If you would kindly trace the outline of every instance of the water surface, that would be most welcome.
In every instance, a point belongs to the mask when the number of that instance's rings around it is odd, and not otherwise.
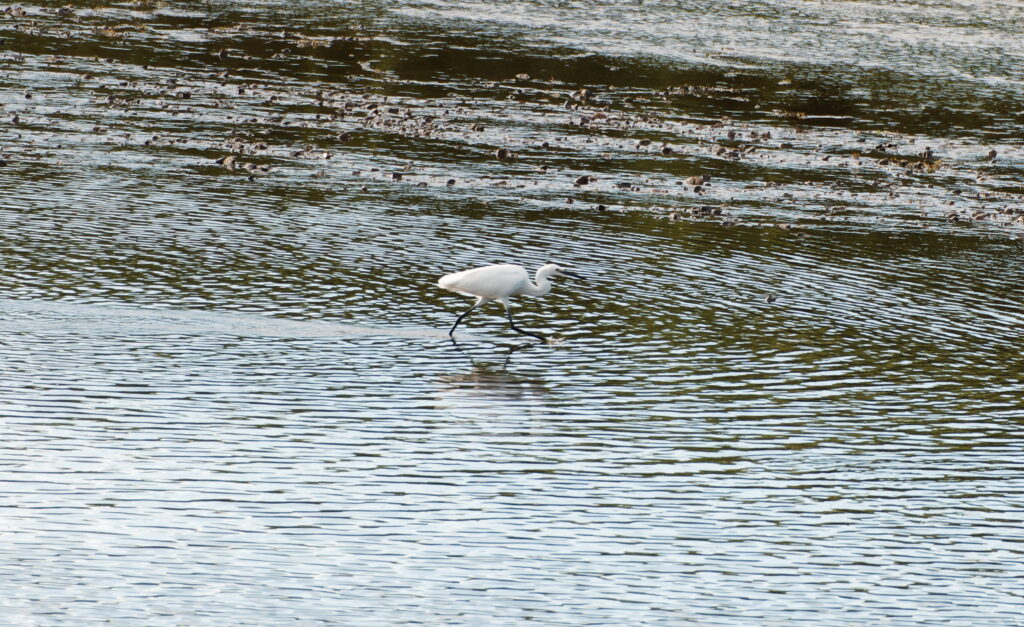
[[[512,2],[500,16],[480,3],[228,3],[32,4],[4,13],[0,113],[0,422],[4,428],[0,605],[15,625],[466,624],[1017,624],[1024,605],[1021,563],[1022,288],[1021,144],[1020,6],[1001,2],[841,3],[583,3]],[[551,259],[586,275],[586,283],[560,282],[548,297],[515,302],[518,324],[553,337],[544,345],[510,332],[497,304],[471,314],[452,343],[445,332],[469,300],[436,288],[440,274],[488,263],[515,262],[532,269]]]

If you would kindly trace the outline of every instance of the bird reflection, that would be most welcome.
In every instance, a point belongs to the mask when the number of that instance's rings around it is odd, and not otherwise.
[[[450,342],[457,354],[463,355],[470,368],[466,371],[440,376],[441,390],[445,396],[452,395],[459,397],[461,406],[468,397],[489,401],[501,400],[524,401],[548,395],[548,383],[541,377],[509,372],[509,367],[513,356],[536,346],[533,342],[513,345],[500,352],[492,353],[486,359],[480,356],[481,351],[471,351],[451,337]],[[500,357],[500,361],[495,361],[492,357]]]

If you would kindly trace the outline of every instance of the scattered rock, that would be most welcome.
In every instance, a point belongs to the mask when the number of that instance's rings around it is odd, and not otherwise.
[[[578,102],[585,103],[589,101],[592,96],[592,92],[588,89],[582,88],[574,92],[571,96],[572,99]]]

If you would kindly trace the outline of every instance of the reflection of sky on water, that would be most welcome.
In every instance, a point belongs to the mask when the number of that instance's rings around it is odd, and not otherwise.
[[[986,3],[781,3],[727,2],[695,13],[684,3],[511,3],[497,19],[464,2],[373,6],[227,4],[78,9],[73,19],[29,5],[31,27],[7,30],[5,53],[0,180],[0,462],[5,474],[0,571],[6,617],[28,624],[327,624],[484,623],[604,624],[1014,624],[1018,616],[1021,403],[1019,185],[1020,106],[1016,7]],[[514,303],[517,323],[563,340],[555,346],[519,342],[496,307],[481,311],[454,346],[445,332],[469,303],[435,287],[442,273],[500,261],[536,266],[550,259],[573,266],[592,280]],[[943,160],[933,173],[882,161],[917,156],[927,145]],[[265,175],[216,163],[227,154],[271,168]],[[681,183],[700,172],[712,177],[701,193]],[[104,19],[145,25],[99,34]],[[572,100],[581,85],[593,87],[594,103]]]

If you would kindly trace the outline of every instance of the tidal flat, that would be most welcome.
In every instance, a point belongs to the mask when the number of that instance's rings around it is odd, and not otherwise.
[[[1024,606],[1021,566],[1024,283],[1024,81],[1021,7],[1003,2],[813,3],[797,0],[639,3],[511,0],[500,9],[478,2],[139,2],[24,3],[0,9],[0,462],[4,471],[0,610],[15,625],[519,624],[572,625],[1017,625]],[[487,264],[517,262],[532,272],[550,260],[582,274],[586,283],[561,282],[543,299],[515,299],[516,323],[556,339],[547,345],[511,332],[498,304],[473,312],[451,341],[446,331],[471,302],[436,287],[443,274]]]

